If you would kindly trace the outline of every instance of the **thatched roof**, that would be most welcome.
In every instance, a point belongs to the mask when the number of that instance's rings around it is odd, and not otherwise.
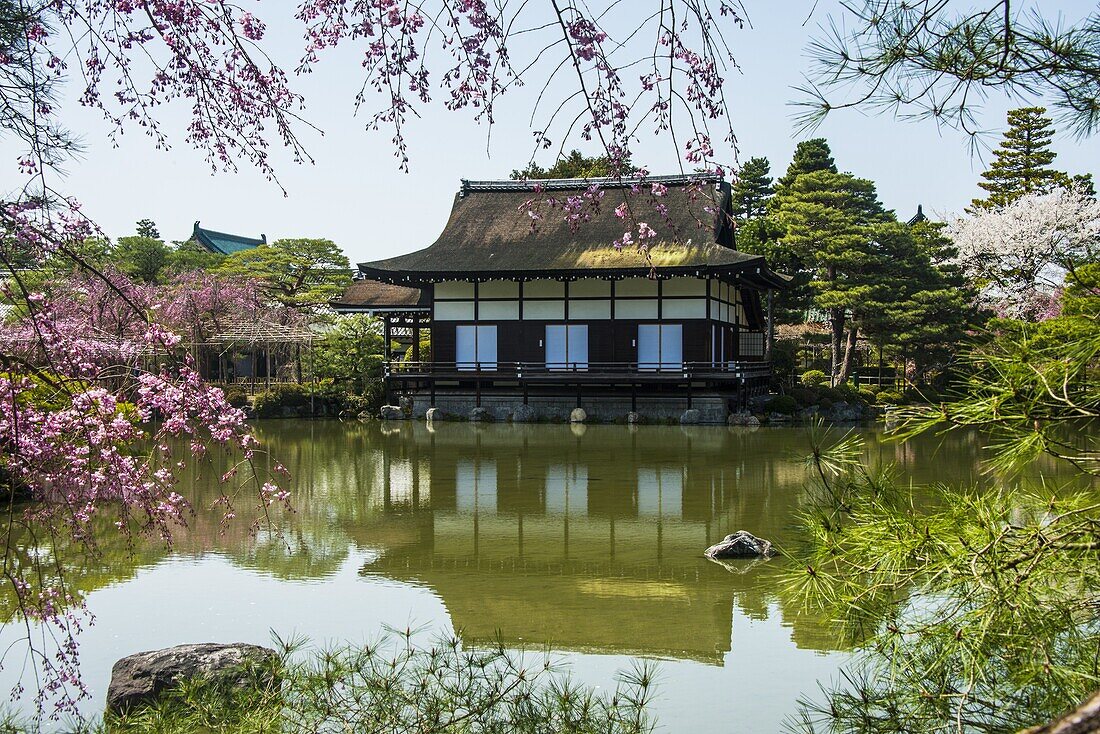
[[[227,325],[225,329],[211,338],[211,342],[255,345],[260,344],[298,344],[310,342],[318,335],[306,328],[283,324],[261,318],[249,319],[242,318],[233,321]]]
[[[420,289],[367,280],[358,280],[349,285],[342,296],[331,301],[330,305],[339,312],[408,311],[427,310],[431,309]]]
[[[690,175],[628,180],[614,179],[477,182],[464,181],[443,232],[431,246],[406,255],[360,264],[360,269],[370,279],[412,286],[443,280],[485,277],[511,278],[584,276],[597,269],[607,276],[641,275],[656,267],[659,272],[750,272],[781,286],[783,280],[767,270],[763,258],[734,250],[729,185],[713,175]],[[627,229],[635,229],[644,221],[659,234],[649,242],[649,256],[632,245],[617,250],[613,244]],[[580,197],[582,222],[569,223],[563,203],[570,197]],[[614,211],[625,201],[632,216],[622,220]],[[594,184],[602,194],[598,199],[584,195]],[[661,196],[653,195],[653,184],[668,188]]]

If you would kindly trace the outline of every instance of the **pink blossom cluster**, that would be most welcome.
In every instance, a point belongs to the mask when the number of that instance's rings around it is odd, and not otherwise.
[[[191,507],[177,488],[179,472],[217,446],[238,452],[255,477],[254,459],[259,448],[242,411],[230,405],[222,391],[203,382],[174,331],[150,317],[165,314],[189,331],[200,327],[185,320],[219,318],[236,297],[252,298],[252,287],[209,282],[207,276],[191,276],[182,280],[202,292],[185,298],[178,284],[167,290],[135,284],[116,272],[76,274],[50,285],[50,296],[33,293],[24,298],[24,317],[0,330],[0,478],[34,498],[21,513],[22,525],[50,529],[42,535],[94,550],[101,517],[126,535],[139,531],[170,543],[174,528],[186,524]],[[54,697],[55,715],[66,712],[82,694],[75,637],[83,611],[65,590],[64,579],[42,572],[33,553],[26,564],[10,569],[8,578],[24,616],[52,627],[65,650],[41,665],[44,676],[38,697]],[[273,483],[256,481],[256,506],[264,515],[275,501],[289,508],[290,494]],[[236,470],[225,479],[224,503],[239,490]]]
[[[158,116],[160,106],[175,99],[188,99],[191,116],[186,135],[188,141],[205,152],[212,166],[232,169],[241,157],[270,176],[274,175],[267,152],[269,131],[274,131],[299,159],[305,155],[293,129],[298,122],[303,98],[291,91],[285,74],[254,46],[264,36],[265,25],[256,17],[223,0],[160,0],[151,3],[132,0],[54,0],[38,4],[37,23],[29,24],[26,41],[31,63],[57,78],[79,80],[78,97],[80,104],[100,110],[118,135],[131,124],[142,129],[162,147],[168,144]],[[48,126],[57,112],[41,100],[34,110]],[[37,166],[55,162],[40,148],[30,160]],[[44,87],[52,82],[48,77],[40,82]]]

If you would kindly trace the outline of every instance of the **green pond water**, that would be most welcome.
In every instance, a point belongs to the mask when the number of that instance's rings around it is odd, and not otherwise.
[[[800,697],[835,679],[847,654],[826,620],[803,612],[775,586],[776,560],[718,565],[701,557],[706,546],[740,528],[788,545],[797,541],[796,516],[804,502],[809,430],[796,428],[444,425],[275,421],[257,423],[258,436],[293,475],[294,514],[281,519],[283,533],[252,532],[246,520],[223,527],[208,507],[217,495],[225,458],[195,469],[182,484],[198,511],[168,550],[160,541],[141,542],[131,553],[116,534],[104,533],[100,553],[70,574],[96,621],[80,635],[83,669],[92,694],[83,711],[93,715],[101,708],[113,662],[126,654],[189,642],[226,641],[270,642],[270,633],[307,636],[318,643],[373,640],[385,625],[458,632],[468,646],[501,637],[509,646],[539,648],[549,642],[578,680],[607,689],[638,656],[659,660],[658,696],[651,708],[663,731],[778,731]],[[982,484],[983,439],[977,434],[931,435],[897,444],[866,428],[868,462],[897,464],[906,482]],[[1066,482],[1066,470],[1046,461],[1033,467],[1026,481]],[[18,653],[8,653],[0,684],[10,686],[24,671]]]

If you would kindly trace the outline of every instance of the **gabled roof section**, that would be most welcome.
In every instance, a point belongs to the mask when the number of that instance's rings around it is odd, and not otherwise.
[[[916,214],[907,221],[908,226],[912,226],[918,224],[918,223],[928,221],[928,217],[923,213],[923,209],[922,205],[918,204]]]
[[[411,312],[416,311],[430,312],[430,303],[420,289],[367,280],[357,280],[348,286],[343,295],[330,301],[330,306],[339,313]]]
[[[192,239],[210,252],[216,254],[226,255],[267,244],[266,234],[261,234],[259,238],[252,238],[205,229],[200,227],[200,221],[195,221]]]
[[[599,270],[606,278],[647,274],[653,269],[669,273],[767,271],[763,258],[735,251],[729,184],[713,174],[695,174],[639,178],[559,179],[533,181],[463,181],[444,229],[432,246],[409,254],[360,264],[361,271],[369,279],[413,287],[444,280],[477,278],[580,277]],[[641,222],[658,232],[649,242],[649,254],[630,244],[617,250],[614,244],[629,229],[637,240]],[[616,208],[625,203],[631,214],[624,219],[616,215]],[[569,214],[577,215],[571,224]]]

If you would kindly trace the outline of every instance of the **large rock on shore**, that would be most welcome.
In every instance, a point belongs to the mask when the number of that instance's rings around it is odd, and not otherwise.
[[[114,664],[106,702],[108,709],[116,713],[124,713],[136,705],[151,703],[163,693],[190,679],[201,678],[214,682],[242,687],[254,680],[257,674],[269,685],[275,685],[274,664],[277,658],[276,652],[268,648],[244,643],[219,644],[215,643],[182,645],[161,650],[138,653],[121,659]]]
[[[722,541],[706,549],[703,555],[713,560],[736,558],[768,558],[777,554],[770,541],[759,538],[744,530],[740,530],[726,536]]]
[[[577,407],[572,410],[569,417],[569,422],[575,424],[584,423],[587,419],[587,413],[583,408]]]

